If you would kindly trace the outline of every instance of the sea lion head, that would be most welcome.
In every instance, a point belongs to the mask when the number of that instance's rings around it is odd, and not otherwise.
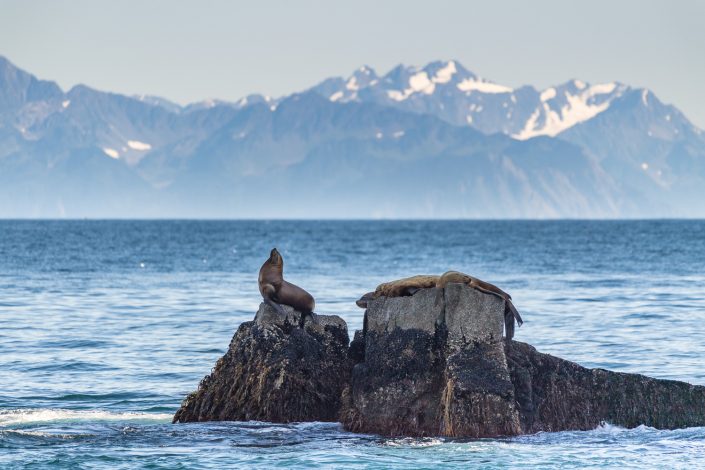
[[[277,266],[283,266],[283,259],[281,255],[276,248],[273,248],[270,253],[270,257],[269,260],[270,264]]]
[[[360,298],[360,299],[356,301],[356,305],[361,308],[367,308],[370,301],[374,300],[375,296],[375,292],[369,292],[365,294]]]

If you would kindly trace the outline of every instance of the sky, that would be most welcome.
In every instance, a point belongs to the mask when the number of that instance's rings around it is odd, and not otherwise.
[[[80,82],[98,89],[126,94],[154,94],[182,104],[212,98],[234,101],[253,92],[277,97],[302,90],[330,76],[345,76],[364,63],[383,75],[397,64],[423,65],[434,60],[456,59],[477,75],[514,88],[528,83],[540,89],[575,78],[592,83],[616,81],[653,90],[661,100],[679,107],[700,129],[705,126],[705,2],[696,0],[602,1],[583,2],[550,0],[514,1],[368,1],[341,2],[317,0],[236,2],[232,1],[173,1],[0,0],[0,54],[40,78],[57,81],[65,90]]]

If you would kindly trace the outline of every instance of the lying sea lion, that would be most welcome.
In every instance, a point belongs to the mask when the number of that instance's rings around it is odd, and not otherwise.
[[[288,305],[302,313],[300,322],[300,326],[303,327],[305,318],[308,314],[315,321],[315,314],[313,311],[315,307],[315,300],[310,294],[301,288],[283,279],[283,258],[276,248],[273,248],[270,253],[270,257],[266,260],[260,269],[258,279],[259,289],[265,303],[269,305],[283,315],[286,315],[280,304]]]
[[[510,295],[494,285],[460,272],[454,271],[448,271],[441,276],[435,287],[443,288],[449,283],[461,283],[485,293],[497,296],[505,301],[505,310],[504,314],[506,335],[507,339],[512,339],[514,334],[514,321],[520,326],[523,324],[523,320],[517,310],[514,306]]]
[[[485,293],[502,298],[505,302],[505,310],[504,314],[506,335],[506,339],[512,339],[514,334],[514,320],[520,327],[524,322],[514,306],[510,295],[494,285],[460,272],[454,271],[448,271],[441,276],[427,275],[420,275],[380,284],[375,291],[364,294],[356,303],[360,308],[367,308],[368,302],[382,296],[389,297],[410,296],[420,289],[434,287],[443,288],[450,283],[461,283]]]
[[[363,295],[356,303],[360,308],[367,308],[367,302],[382,296],[389,297],[394,297],[411,296],[417,291],[422,288],[428,288],[435,287],[439,279],[438,275],[418,275],[401,279],[380,284],[374,292],[369,292]]]

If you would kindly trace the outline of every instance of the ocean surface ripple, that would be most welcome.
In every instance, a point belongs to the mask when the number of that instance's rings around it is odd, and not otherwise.
[[[705,221],[0,221],[0,468],[179,468],[276,467],[299,468],[513,468],[693,468],[705,461],[705,427],[666,431],[643,427],[624,429],[607,424],[588,432],[545,433],[506,439],[470,440],[436,439],[393,439],[344,432],[337,424],[206,423],[170,425],[172,413],[224,352],[238,324],[251,319],[260,302],[256,280],[259,267],[274,245],[284,254],[286,278],[306,288],[317,298],[317,312],[341,315],[352,331],[361,327],[363,311],[353,301],[383,281],[414,274],[461,270],[496,284],[511,293],[526,322],[515,336],[543,351],[586,365],[705,385],[705,336],[701,331],[705,318]]]

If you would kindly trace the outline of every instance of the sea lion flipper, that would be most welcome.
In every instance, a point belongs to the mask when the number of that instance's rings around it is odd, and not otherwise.
[[[301,313],[300,322],[300,326],[303,330],[305,324],[305,320],[307,316],[310,316],[311,320],[314,324],[318,322],[317,316],[314,312],[310,311],[312,312],[303,312]]]
[[[518,311],[514,306],[511,300],[506,300],[508,309],[510,310],[513,315],[513,317],[516,321],[519,326],[523,325],[523,320],[520,315]]]
[[[507,309],[504,316],[505,330],[505,336],[507,340],[511,340],[513,338],[515,329],[515,324],[514,326],[515,319],[513,315],[509,309]]]
[[[286,312],[284,310],[281,306],[281,305],[268,298],[264,298],[264,302],[268,305],[274,309],[280,314],[284,316],[286,316]]]
[[[519,313],[510,300],[506,300],[505,307],[504,315],[505,331],[505,336],[507,340],[511,340],[513,338],[515,330],[515,321],[520,326],[524,323]]]
[[[480,286],[476,284],[472,284],[471,286],[481,292],[492,295],[496,296],[505,300],[507,299],[502,295],[502,294]]]
[[[273,300],[276,294],[276,288],[271,284],[266,284],[261,287],[261,292],[264,302],[275,310],[280,314],[286,316],[284,309],[278,303]]]

